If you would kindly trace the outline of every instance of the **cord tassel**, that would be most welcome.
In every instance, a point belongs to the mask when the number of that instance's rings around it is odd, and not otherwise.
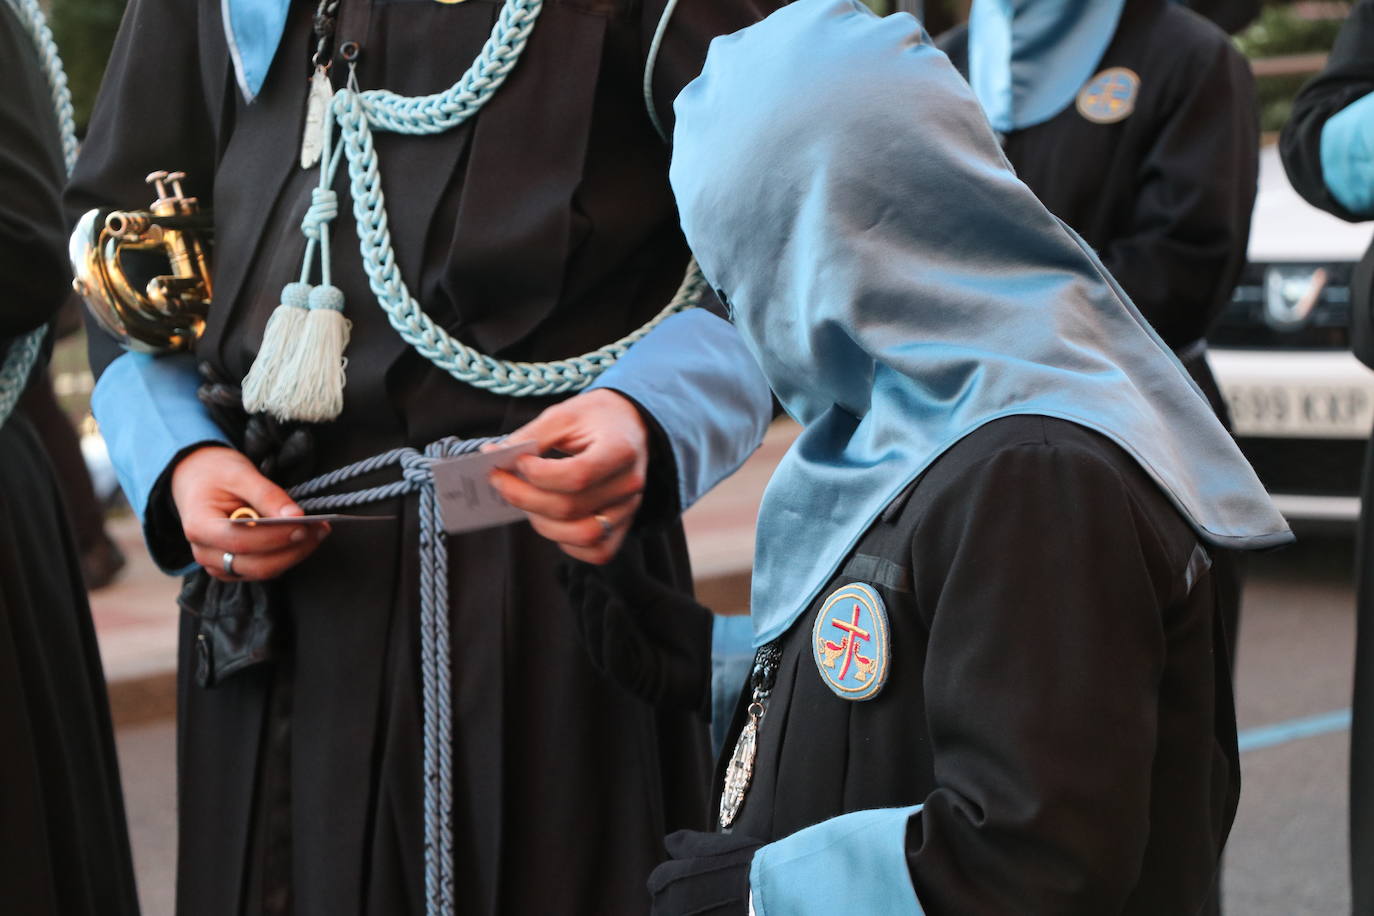
[[[243,404],[249,413],[276,412],[272,408],[275,391],[278,387],[287,362],[298,343],[307,317],[312,286],[304,282],[292,282],[283,287],[281,304],[273,311],[266,326],[261,347],[242,385]]]
[[[349,341],[351,323],[343,314],[344,294],[333,285],[319,285],[309,291],[308,311],[304,311],[295,344],[291,347],[269,396],[267,411],[279,420],[317,423],[335,420],[342,411],[346,363],[344,352]]]

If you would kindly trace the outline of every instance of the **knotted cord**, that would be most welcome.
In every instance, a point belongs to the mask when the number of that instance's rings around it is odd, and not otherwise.
[[[405,97],[386,90],[358,90],[352,78],[333,96],[324,125],[326,139],[337,125],[348,164],[349,186],[364,269],[372,291],[396,332],[416,351],[458,381],[501,394],[516,396],[542,396],[581,391],[634,344],[670,315],[696,305],[706,285],[694,261],[690,262],[683,281],[668,304],[648,323],[615,342],[582,355],[545,363],[499,360],[476,351],[447,332],[423,311],[401,276],[390,237],[387,212],[372,132],[378,130],[415,135],[439,134],[466,122],[494,95],[518,62],[542,7],[543,0],[506,0],[483,48],[465,74],[449,89],[426,97]],[[339,157],[326,154],[320,184],[302,228],[310,242],[304,274],[308,273],[316,244],[325,236],[335,207],[333,185]]]
[[[452,811],[452,719],[447,544],[434,485],[433,465],[441,459],[474,452],[485,444],[500,441],[500,437],[469,439],[447,437],[419,450],[403,446],[341,468],[290,489],[290,494],[307,512],[333,511],[419,493],[420,608],[426,899],[428,916],[453,916],[454,906]],[[400,467],[401,479],[390,483],[341,494],[317,495],[323,491],[365,475],[393,466]]]
[[[65,73],[54,39],[37,0],[7,0],[10,7],[35,43],[49,84],[51,97],[58,123],[66,169],[69,175],[75,163],[77,148],[72,100]],[[24,389],[41,350],[48,327],[44,325],[16,339],[10,346],[0,369],[0,427],[7,421]]]

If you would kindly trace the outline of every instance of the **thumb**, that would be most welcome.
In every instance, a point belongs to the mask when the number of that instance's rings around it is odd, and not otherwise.
[[[561,404],[546,409],[532,420],[508,434],[502,442],[494,447],[532,441],[537,445],[536,454],[541,454],[559,445],[572,429],[573,416],[561,409]]]
[[[501,441],[482,446],[485,453],[521,442],[534,442],[534,455],[540,455],[561,445],[573,431],[577,416],[575,412],[565,411],[566,402],[553,405],[528,423],[506,435]]]
[[[250,506],[261,515],[265,517],[300,516],[305,513],[283,489],[250,467],[238,476],[229,487]]]

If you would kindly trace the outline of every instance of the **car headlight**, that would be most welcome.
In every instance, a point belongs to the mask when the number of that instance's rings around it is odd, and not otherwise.
[[[1265,321],[1276,330],[1292,330],[1305,324],[1319,300],[1328,280],[1328,274],[1326,268],[1301,265],[1271,265],[1265,271]]]

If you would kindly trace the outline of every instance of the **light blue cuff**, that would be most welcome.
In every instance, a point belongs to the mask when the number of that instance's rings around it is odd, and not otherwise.
[[[670,317],[644,337],[589,387],[608,388],[624,393],[652,415],[671,442],[678,477],[680,509],[685,511],[704,493],[735,470],[759,447],[772,415],[772,401],[768,383],[731,323],[705,310],[694,308]]]
[[[91,406],[123,491],[141,522],[145,517],[148,501],[153,487],[177,453],[200,442],[230,442],[195,395],[200,381],[191,354],[155,357],[145,354],[128,352],[115,359],[100,377],[91,396]]]
[[[1374,92],[1350,104],[1327,120],[1321,132],[1320,156],[1324,182],[1333,197],[1351,213],[1361,216],[1374,216]]]
[[[922,809],[922,805],[900,808],[887,808],[853,812],[832,818],[760,848],[754,855],[749,876],[755,916],[831,916],[834,912],[924,915],[913,886],[905,851],[908,820]]]

